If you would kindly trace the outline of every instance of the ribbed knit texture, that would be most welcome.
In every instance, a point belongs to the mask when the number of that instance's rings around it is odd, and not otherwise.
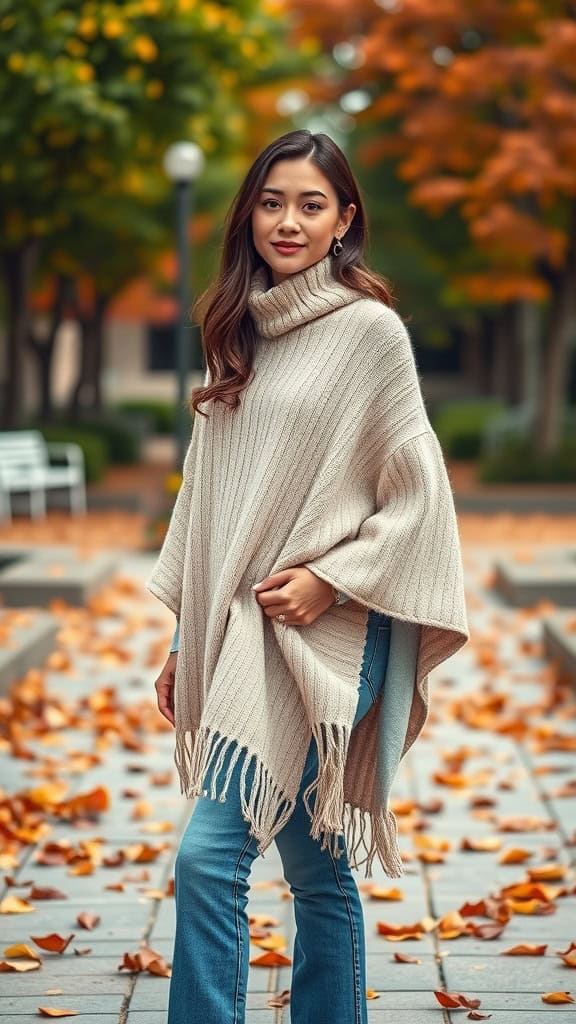
[[[389,794],[400,760],[419,735],[428,711],[428,674],[468,640],[460,546],[451,488],[440,446],[425,411],[409,335],[398,315],[384,305],[334,281],[331,255],[270,289],[264,267],[254,273],[248,305],[259,335],[252,379],[234,413],[220,403],[203,404],[211,419],[197,415],[167,535],[146,586],[179,617],[180,635],[175,684],[176,758],[183,793],[198,795],[207,765],[215,765],[210,797],[224,800],[236,758],[243,757],[242,810],[262,853],[292,813],[311,736],[319,743],[319,774],[306,795],[313,835],[337,853],[337,835],[345,834],[351,864],[365,863],[368,878],[375,854],[391,877],[402,874],[395,819],[389,808]],[[308,626],[286,626],[264,614],[250,586],[278,570],[303,565],[353,598],[343,606],[332,606]],[[383,694],[351,734],[370,608],[393,617],[390,659]],[[222,771],[225,753],[236,742],[230,769]],[[255,765],[253,786],[246,786],[246,768]]]

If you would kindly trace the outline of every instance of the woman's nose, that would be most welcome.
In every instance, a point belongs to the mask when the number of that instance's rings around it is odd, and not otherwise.
[[[285,208],[282,212],[280,220],[281,225],[285,227],[295,228],[299,228],[299,224],[295,213],[294,213],[287,208]]]

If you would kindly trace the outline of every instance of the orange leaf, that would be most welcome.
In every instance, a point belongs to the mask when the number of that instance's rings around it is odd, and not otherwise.
[[[485,852],[496,852],[501,848],[502,840],[498,837],[487,837],[483,838],[463,838],[461,842],[460,849],[464,851]]]
[[[458,911],[452,911],[442,916],[439,921],[438,926],[438,934],[440,938],[449,939],[456,938],[471,931],[471,926],[469,922],[465,921]]]
[[[380,998],[380,994],[373,989],[371,988],[367,988],[366,991],[366,998],[370,1000]]]
[[[99,915],[82,912],[77,915],[76,921],[83,929],[91,930],[99,924],[101,919]]]
[[[51,933],[47,935],[38,937],[30,936],[37,946],[51,952],[63,953],[71,941],[74,937],[74,932],[66,938],[56,933]]]
[[[564,879],[566,872],[566,866],[559,864],[549,864],[537,867],[527,868],[527,872],[532,882],[543,881],[547,881],[560,880]]]
[[[260,948],[267,950],[285,950],[287,947],[287,941],[285,937],[278,933],[269,933],[263,936],[251,936],[252,943]]]
[[[425,931],[420,921],[413,925],[393,925],[378,921],[377,924],[377,930],[378,934],[383,935],[388,941],[400,941],[411,938],[420,939]]]
[[[32,886],[28,896],[32,900],[65,899],[68,898],[66,894],[60,890],[52,887],[44,887]]]
[[[61,1017],[80,1014],[80,1011],[53,1007],[38,1007],[38,1011],[43,1015],[51,1017]]]
[[[0,961],[0,972],[25,972],[37,969],[41,966],[38,960],[32,960]]]
[[[444,992],[435,990],[434,994],[441,1005],[447,1008],[457,1008],[462,1007],[470,1009],[477,1009],[481,1003],[481,999],[470,999],[460,993],[452,992]]]
[[[512,847],[502,852],[502,853],[498,860],[499,864],[510,864],[523,863],[533,855],[531,850],[520,848],[514,848]]]
[[[276,966],[287,966],[292,964],[291,959],[283,954],[275,951],[269,951],[258,957],[254,958],[249,961],[250,965],[255,966],[267,967]]]
[[[290,1000],[290,990],[288,989],[279,993],[267,1001],[267,1006],[274,1008],[281,1008],[284,1006],[289,1004]]]
[[[547,944],[539,945],[522,943],[524,944],[518,944],[506,950],[501,951],[501,955],[544,955],[547,949]]]
[[[568,967],[576,968],[576,950],[572,950],[570,953],[564,954],[560,954],[560,957],[563,961]]]
[[[549,1004],[570,1003],[576,1002],[569,992],[558,991],[547,993],[542,995],[542,1001]]]
[[[393,888],[383,889],[375,886],[370,891],[369,895],[371,899],[392,901],[401,900],[403,899],[403,892],[398,888]]]
[[[411,955],[395,952],[393,955],[395,961],[402,963],[422,963],[421,959]]]
[[[148,972],[154,975],[165,977],[171,977],[171,969],[162,957],[158,957],[149,961],[146,968]]]
[[[36,909],[27,901],[9,893],[0,903],[0,913],[26,913],[34,911]]]
[[[512,911],[517,914],[535,915],[555,913],[556,909],[556,904],[549,902],[545,902],[538,899],[521,900],[509,899],[508,903]]]
[[[41,956],[37,952],[37,951],[25,944],[21,943],[17,943],[7,947],[3,951],[4,955],[11,957],[22,957],[35,959],[41,962],[42,960]]]

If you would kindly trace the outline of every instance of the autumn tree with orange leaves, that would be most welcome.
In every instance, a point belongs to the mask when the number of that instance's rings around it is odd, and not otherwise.
[[[409,201],[435,219],[454,209],[463,220],[479,263],[473,273],[454,265],[451,287],[473,305],[542,306],[536,349],[539,382],[534,419],[534,442],[539,454],[550,454],[560,444],[576,299],[576,3],[533,0],[359,0],[292,0],[290,5],[297,18],[296,35],[318,37],[327,51],[346,44],[352,55],[343,73],[322,84],[323,100],[334,101],[356,89],[367,93],[365,109],[355,115],[358,126],[373,129],[356,153],[357,161],[373,167],[392,161],[400,178],[406,183]]]

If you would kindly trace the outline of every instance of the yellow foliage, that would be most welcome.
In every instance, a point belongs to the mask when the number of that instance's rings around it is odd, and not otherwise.
[[[140,35],[133,39],[132,48],[141,61],[148,62],[155,60],[158,54],[158,49],[153,39],[148,36]]]
[[[9,70],[10,70],[16,73],[22,71],[25,65],[25,61],[24,56],[20,53],[16,52],[9,55],[7,62]]]
[[[102,33],[108,38],[116,38],[125,33],[125,23],[117,18],[111,18],[104,21],[102,28]]]
[[[159,80],[153,80],[147,83],[145,91],[147,96],[152,99],[156,99],[160,97],[164,91],[164,87],[163,83]]]
[[[98,28],[96,20],[92,17],[83,17],[79,23],[77,28],[78,34],[88,39],[92,39],[97,35]]]
[[[93,80],[95,76],[95,70],[93,66],[85,62],[84,62],[76,66],[76,76],[80,82],[88,82]]]

